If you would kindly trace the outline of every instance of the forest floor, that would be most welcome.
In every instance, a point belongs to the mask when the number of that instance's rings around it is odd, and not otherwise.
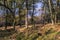
[[[26,27],[19,27],[19,26],[16,26],[16,31],[12,29],[11,30],[8,30],[6,31],[6,30],[4,30],[4,27],[0,28],[0,29],[2,29],[2,30],[0,30],[0,40],[12,40],[13,39],[15,40],[16,39],[16,35],[18,35],[18,33],[20,33],[20,32],[25,32],[28,29]],[[41,24],[38,24],[36,25],[36,28],[38,30],[38,33],[45,34],[46,32],[50,30],[53,30],[57,32],[60,32],[60,24],[55,24],[55,25],[47,24],[42,26]],[[29,26],[29,28],[32,28],[32,25]],[[9,29],[14,27],[9,27],[7,29]],[[60,36],[59,36],[60,39]],[[2,30],[3,30],[3,31]],[[8,37],[8,38],[7,38]]]

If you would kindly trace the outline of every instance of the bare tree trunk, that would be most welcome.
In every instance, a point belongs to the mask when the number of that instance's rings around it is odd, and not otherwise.
[[[57,15],[59,8],[58,10],[59,6],[59,0],[56,0],[56,4],[55,15],[55,25],[57,22]]]
[[[14,3],[14,7],[13,11],[14,9],[13,18],[13,25],[15,31],[15,20],[16,22],[15,17],[15,5]],[[14,2],[15,4],[15,1]]]
[[[55,23],[56,25],[56,20],[57,8],[57,0],[56,1],[56,6],[55,17]]]
[[[25,21],[26,28],[28,28],[28,25],[27,18],[26,16]]]
[[[46,20],[46,0],[42,0],[44,1],[44,8],[45,18]],[[45,25],[45,22],[44,23]]]
[[[28,27],[28,15],[26,13],[25,18],[25,25],[27,29]]]
[[[21,11],[19,7],[19,24],[21,28],[21,13],[20,15]]]
[[[56,13],[55,16],[55,25],[57,22],[56,23],[57,20],[57,14],[56,16],[57,12],[54,13]]]
[[[53,14],[52,10],[53,6],[52,8],[52,0],[48,0],[49,4],[50,14],[51,14],[51,18],[52,26],[54,23],[53,16],[52,12]]]
[[[34,8],[35,10],[34,5],[35,1],[33,0],[33,12],[31,17],[32,21],[33,29],[36,29],[34,21]]]
[[[25,21],[26,28],[28,28],[28,0],[26,0],[26,10]]]
[[[8,10],[7,9],[4,9],[4,12],[6,10],[5,17],[5,29],[7,29],[7,18]],[[8,5],[7,4],[6,2],[8,1],[4,0],[4,5]]]

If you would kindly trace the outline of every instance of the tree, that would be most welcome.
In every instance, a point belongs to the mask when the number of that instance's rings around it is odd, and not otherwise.
[[[47,1],[49,2],[49,6],[51,17],[52,26],[54,24],[53,15],[52,8],[53,10],[52,0]]]

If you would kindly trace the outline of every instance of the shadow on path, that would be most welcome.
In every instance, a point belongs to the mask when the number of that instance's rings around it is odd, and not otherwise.
[[[0,30],[0,37],[7,37],[17,32],[13,29],[8,29],[6,30]]]

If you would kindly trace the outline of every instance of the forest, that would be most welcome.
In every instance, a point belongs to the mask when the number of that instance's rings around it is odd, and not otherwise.
[[[0,40],[60,40],[60,0],[0,0]]]

